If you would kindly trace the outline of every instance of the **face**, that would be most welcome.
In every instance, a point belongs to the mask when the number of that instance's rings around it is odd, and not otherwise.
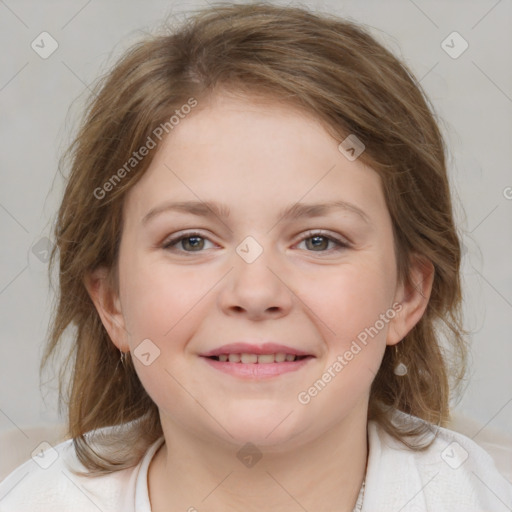
[[[108,328],[115,345],[124,350],[131,350],[136,371],[145,389],[158,406],[163,424],[185,429],[205,439],[282,448],[311,441],[356,413],[365,415],[370,386],[379,368],[386,344],[398,343],[407,329],[395,304],[404,297],[397,281],[392,225],[377,172],[356,160],[350,162],[338,149],[338,144],[313,117],[280,104],[266,104],[219,94],[211,104],[190,114],[170,133],[141,180],[130,191],[124,203],[124,223],[119,256],[119,292],[114,319],[123,329]],[[288,348],[263,347],[263,354],[296,351],[309,357],[294,362],[254,363],[267,371],[256,371],[251,363],[219,362],[204,356],[214,350],[252,354],[243,360],[255,360],[250,348],[221,349],[223,345],[243,342],[260,347],[265,343],[275,343]],[[213,203],[205,211],[170,208],[177,203]],[[233,374],[233,364],[246,369]],[[305,205],[321,205],[317,208],[299,209]],[[346,204],[326,209],[332,203]]]

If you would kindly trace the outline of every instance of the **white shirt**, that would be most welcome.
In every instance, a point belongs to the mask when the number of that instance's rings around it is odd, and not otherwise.
[[[387,434],[375,421],[369,421],[368,426],[369,455],[362,512],[510,512],[512,508],[512,485],[498,471],[490,455],[468,437],[444,428],[439,428],[437,437],[429,449],[423,452],[412,451]],[[151,459],[164,441],[162,436],[148,449],[138,465],[106,475],[90,478],[77,476],[69,472],[68,465],[85,470],[77,459],[71,439],[54,446],[59,456],[46,470],[31,459],[17,468],[0,483],[0,512],[151,512],[147,481],[148,469]],[[424,421],[398,412],[397,417]],[[200,511],[200,504],[190,503]]]

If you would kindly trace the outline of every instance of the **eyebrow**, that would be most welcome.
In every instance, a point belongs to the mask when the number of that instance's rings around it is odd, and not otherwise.
[[[223,219],[227,219],[231,213],[229,207],[212,201],[183,201],[179,202],[166,202],[149,210],[143,218],[141,223],[146,224],[154,217],[164,212],[171,211],[178,211],[204,217],[210,218],[214,216]],[[366,223],[370,225],[372,224],[367,214],[354,204],[340,200],[316,204],[297,203],[282,210],[278,216],[281,220],[294,220],[305,217],[317,217],[325,215],[335,210],[341,210],[355,214],[361,218]]]

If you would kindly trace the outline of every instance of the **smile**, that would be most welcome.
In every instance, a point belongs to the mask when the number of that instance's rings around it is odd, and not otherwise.
[[[309,363],[314,357],[309,355],[301,356],[293,354],[280,353],[270,354],[260,354],[243,353],[239,354],[220,354],[217,356],[202,357],[210,366],[222,372],[235,376],[245,378],[268,378],[299,370]]]
[[[255,364],[277,363],[294,361],[297,359],[302,359],[308,356],[298,356],[294,354],[288,354],[280,352],[281,353],[269,354],[264,354],[260,355],[251,353],[240,353],[221,354],[211,357],[222,362],[228,361],[232,363]]]

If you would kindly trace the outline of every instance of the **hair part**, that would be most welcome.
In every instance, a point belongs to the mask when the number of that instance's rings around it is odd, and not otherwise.
[[[460,244],[454,223],[443,141],[426,95],[410,70],[358,23],[298,8],[255,3],[248,5],[222,5],[200,10],[169,34],[152,35],[133,45],[109,72],[97,82],[76,137],[62,158],[60,165],[70,160],[70,173],[54,230],[55,245],[50,258],[50,270],[59,257],[59,295],[41,365],[41,371],[63,343],[63,335],[70,326],[75,328],[68,356],[59,376],[59,408],[68,412],[68,433],[74,443],[79,460],[93,476],[137,465],[146,449],[163,434],[158,409],[138,379],[132,363],[119,367],[119,354],[104,327],[83,282],[88,274],[99,267],[109,268],[113,288],[118,290],[118,251],[122,231],[124,198],[150,166],[160,143],[135,165],[126,167],[135,152],[155,137],[156,128],[169,125],[170,117],[193,97],[197,102],[194,113],[205,107],[217,91],[285,103],[318,119],[338,142],[354,133],[367,147],[358,160],[374,169],[381,178],[386,203],[392,219],[398,280],[413,285],[410,281],[411,258],[416,254],[433,263],[435,273],[430,299],[424,315],[400,343],[398,352],[387,347],[378,373],[371,387],[367,419],[378,421],[388,433],[416,451],[430,447],[407,441],[428,431],[429,424],[401,429],[392,423],[390,411],[399,410],[443,427],[449,419],[450,390],[458,387],[466,371],[467,348],[461,319]],[[87,434],[107,426],[115,427],[119,450],[115,458],[95,449]],[[393,374],[398,357],[409,368],[406,378]],[[72,378],[65,378],[65,369],[71,364]],[[446,334],[446,347],[441,347],[441,333]],[[112,437],[103,443],[112,447]]]

